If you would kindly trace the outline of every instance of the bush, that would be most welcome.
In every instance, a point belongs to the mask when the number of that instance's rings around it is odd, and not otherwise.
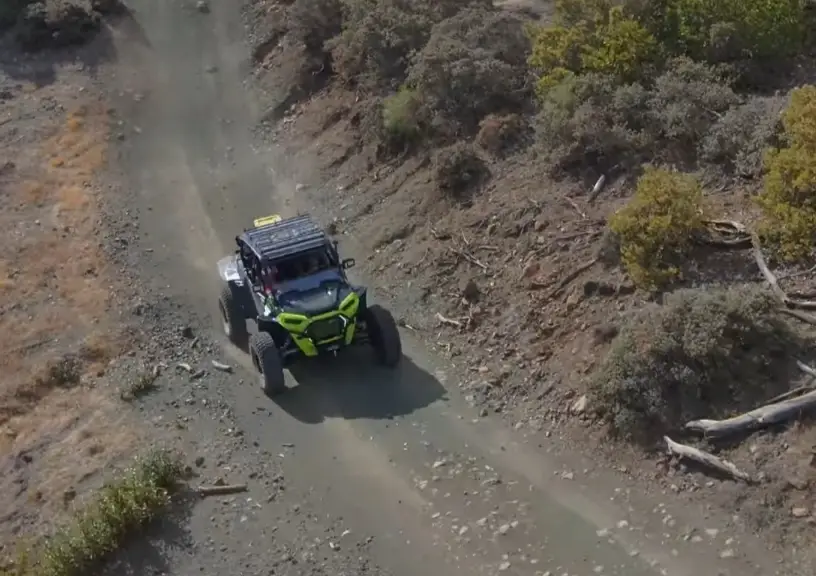
[[[500,155],[517,143],[525,130],[525,121],[519,114],[511,114],[502,116],[491,114],[484,118],[480,124],[480,128],[475,140],[478,146],[490,153]]]
[[[620,163],[638,165],[653,143],[648,126],[648,93],[640,84],[617,86],[614,78],[595,74],[576,76],[568,73],[563,80],[549,89],[541,101],[536,123],[538,141],[550,162],[558,169],[583,171],[587,167],[604,170]]]
[[[298,41],[302,42],[310,54],[321,54],[326,48],[326,43],[342,32],[343,8],[341,0],[295,0],[289,10],[288,18],[289,22],[288,30]]]
[[[671,54],[688,56],[698,60],[707,60],[711,62],[723,62],[740,59],[765,59],[782,58],[795,55],[801,47],[804,37],[803,23],[805,19],[804,1],[800,0],[635,0],[629,2],[629,11],[666,49]]]
[[[652,167],[647,167],[638,181],[634,196],[624,208],[619,211],[610,219],[609,226],[619,239],[621,250],[621,261],[636,284],[647,289],[658,288],[678,275],[677,261],[685,254],[693,239],[693,235],[702,229],[702,188],[693,176]]]
[[[420,101],[416,91],[403,87],[396,93],[384,99],[382,106],[382,125],[384,130],[386,142],[390,147],[400,147],[404,148],[416,142],[422,134],[422,123],[420,117]]]
[[[478,4],[489,5],[489,0],[341,0],[343,4],[342,33],[330,42],[335,69],[345,81],[371,88],[397,89],[404,80],[411,54],[422,49],[429,37],[434,24],[452,16],[467,5]]]
[[[17,22],[18,18],[23,12],[26,7],[35,0],[2,0],[0,3],[0,31],[5,30],[11,27]]]
[[[552,81],[552,74],[559,75],[565,70],[575,73],[593,72],[614,76],[623,81],[631,81],[641,78],[661,56],[656,39],[638,22],[624,14],[623,8],[603,1],[574,2],[558,3],[556,11],[557,24],[530,30],[533,46],[529,64],[541,74],[541,90],[545,90]]]
[[[460,142],[441,149],[436,152],[433,159],[433,165],[436,181],[439,188],[457,199],[463,199],[465,193],[471,190],[490,174],[486,164],[470,144]]]
[[[814,238],[816,234],[816,172],[813,168],[816,164],[816,86],[805,86],[792,91],[789,103],[782,116],[784,147],[769,150],[765,159],[766,172],[762,193],[756,198],[763,212],[763,221],[760,227],[760,233],[774,248],[777,257],[790,262],[807,256],[812,252]]]
[[[25,553],[14,569],[17,576],[85,576],[93,572],[100,562],[120,548],[126,538],[157,516],[167,504],[171,493],[177,490],[184,473],[181,461],[173,454],[163,451],[153,451],[139,461],[120,478],[104,486],[97,497],[87,506],[76,514],[72,522],[62,528],[40,548],[34,550],[34,563]]]
[[[427,45],[414,57],[406,83],[420,94],[435,133],[443,137],[454,138],[475,133],[483,117],[492,113],[510,113],[522,111],[531,97],[526,61],[529,49],[522,22],[517,16],[491,8],[474,7],[466,9],[434,26]]]
[[[615,435],[638,442],[650,443],[678,429],[690,420],[701,418],[724,418],[748,409],[788,389],[788,368],[791,360],[802,347],[802,341],[779,316],[777,303],[767,291],[752,286],[732,289],[681,290],[667,296],[663,306],[652,306],[639,312],[625,324],[593,378],[591,385],[592,402]]]
[[[718,165],[727,171],[745,178],[758,178],[762,175],[764,150],[776,141],[781,130],[781,114],[787,101],[783,97],[754,97],[744,104],[726,111],[711,128],[699,146],[699,156],[703,161]]]
[[[739,98],[730,87],[731,80],[723,70],[695,62],[687,58],[678,58],[669,62],[666,70],[656,80],[650,94],[649,102],[650,114],[660,132],[660,138],[688,151],[693,157],[700,139],[706,135],[719,116],[733,106],[739,104]]]

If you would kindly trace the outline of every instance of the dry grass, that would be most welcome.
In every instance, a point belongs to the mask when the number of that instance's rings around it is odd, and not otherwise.
[[[7,247],[0,262],[5,313],[0,317],[0,347],[8,352],[0,360],[4,378],[0,391],[0,425],[32,408],[52,386],[36,384],[38,375],[58,340],[60,345],[77,341],[93,332],[105,332],[104,320],[109,296],[109,282],[103,281],[106,265],[95,238],[95,229],[99,216],[92,176],[104,165],[107,139],[107,117],[102,104],[92,107],[81,107],[71,112],[34,155],[18,152],[15,162],[29,177],[11,189],[11,209],[0,214],[2,244]],[[29,393],[33,385],[39,392]]]
[[[128,345],[123,333],[108,321],[109,299],[115,283],[96,235],[100,220],[100,200],[96,174],[105,167],[108,137],[107,106],[73,87],[57,83],[42,88],[24,87],[25,96],[6,103],[9,120],[0,130],[0,156],[14,162],[13,180],[5,179],[0,201],[0,308],[0,421],[0,541],[10,543],[22,532],[36,538],[52,525],[100,471],[115,464],[126,454],[133,453],[141,438],[134,422],[99,388],[89,386]],[[38,110],[42,99],[59,102],[71,111],[53,120]]]

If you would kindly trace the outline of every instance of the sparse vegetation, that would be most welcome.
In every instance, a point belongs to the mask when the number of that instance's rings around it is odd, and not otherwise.
[[[382,107],[382,122],[387,141],[391,145],[404,148],[416,142],[421,136],[423,129],[420,116],[421,110],[421,103],[415,90],[403,87],[396,93],[384,99]]]
[[[694,234],[703,228],[702,215],[703,199],[701,186],[693,176],[648,166],[638,182],[634,196],[628,204],[610,219],[610,228],[619,238],[622,263],[636,284],[649,289],[660,287],[679,274],[678,261],[686,252],[690,245]]]
[[[140,459],[119,478],[105,485],[90,503],[78,511],[70,522],[56,531],[42,546],[26,552],[4,576],[87,576],[95,566],[121,547],[126,538],[159,514],[166,506],[172,493],[176,491],[183,477],[184,470],[181,460],[173,453],[157,450]]]
[[[789,388],[788,368],[803,343],[777,312],[777,303],[766,289],[754,287],[740,287],[731,289],[681,290],[667,296],[664,305],[652,305],[635,314],[623,327],[593,378],[591,390],[594,404],[614,434],[628,440],[651,444],[663,434],[675,431],[688,421],[697,418],[722,418],[753,407]]]
[[[540,103],[539,130],[544,150],[556,168],[604,168],[622,162],[629,167],[644,162],[675,162],[685,166],[704,164],[721,172],[757,177],[760,171],[761,150],[771,142],[775,125],[773,99],[751,95],[741,96],[734,90],[735,82],[758,66],[787,64],[802,46],[802,4],[797,0],[730,2],[667,0],[655,3],[632,0],[616,6],[606,0],[567,0],[557,3],[556,23],[532,29],[533,51],[529,62],[539,75],[537,90]],[[628,95],[631,100],[608,106],[618,96]],[[749,117],[754,129],[747,133]]]
[[[758,197],[758,202],[763,211],[764,219],[760,232],[771,244],[780,258],[791,261],[799,259],[811,254],[816,233],[816,175],[813,170],[816,160],[816,87],[809,85],[793,90],[789,104],[782,115],[784,146],[769,150],[765,161],[767,169],[762,193]]]
[[[145,370],[138,374],[136,377],[122,393],[122,399],[128,401],[138,399],[156,390],[158,387],[157,381],[158,377],[158,373],[154,371],[149,371]]]
[[[436,181],[439,188],[456,198],[462,199],[465,194],[489,175],[489,171],[484,161],[476,151],[472,145],[464,143],[458,143],[438,150],[433,159],[433,163]]]
[[[475,134],[483,117],[493,113],[515,113],[524,109],[530,96],[526,59],[529,49],[522,22],[519,18],[492,8],[476,7],[465,9],[433,27],[428,42],[413,60],[407,78],[407,84],[419,94],[435,135],[445,140]]]

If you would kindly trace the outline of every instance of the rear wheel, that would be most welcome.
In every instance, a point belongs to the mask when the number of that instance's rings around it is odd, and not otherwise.
[[[219,308],[222,319],[223,330],[231,342],[238,347],[242,349],[246,348],[249,336],[245,317],[241,308],[238,302],[235,298],[229,285],[224,285],[219,298]]]
[[[262,389],[267,396],[277,396],[286,390],[285,380],[282,359],[279,351],[271,335],[265,332],[260,332],[250,337],[250,352],[254,366],[260,372]]]
[[[386,309],[378,305],[372,305],[367,308],[365,315],[366,326],[370,343],[374,349],[375,357],[378,363],[392,369],[398,365],[402,357],[401,338],[395,321],[391,313]]]

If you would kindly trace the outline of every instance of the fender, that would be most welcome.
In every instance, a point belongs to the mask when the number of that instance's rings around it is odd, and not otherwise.
[[[222,258],[217,263],[219,275],[223,281],[231,284],[235,284],[239,286],[243,284],[238,268],[238,260],[237,255],[233,254],[233,255]]]

